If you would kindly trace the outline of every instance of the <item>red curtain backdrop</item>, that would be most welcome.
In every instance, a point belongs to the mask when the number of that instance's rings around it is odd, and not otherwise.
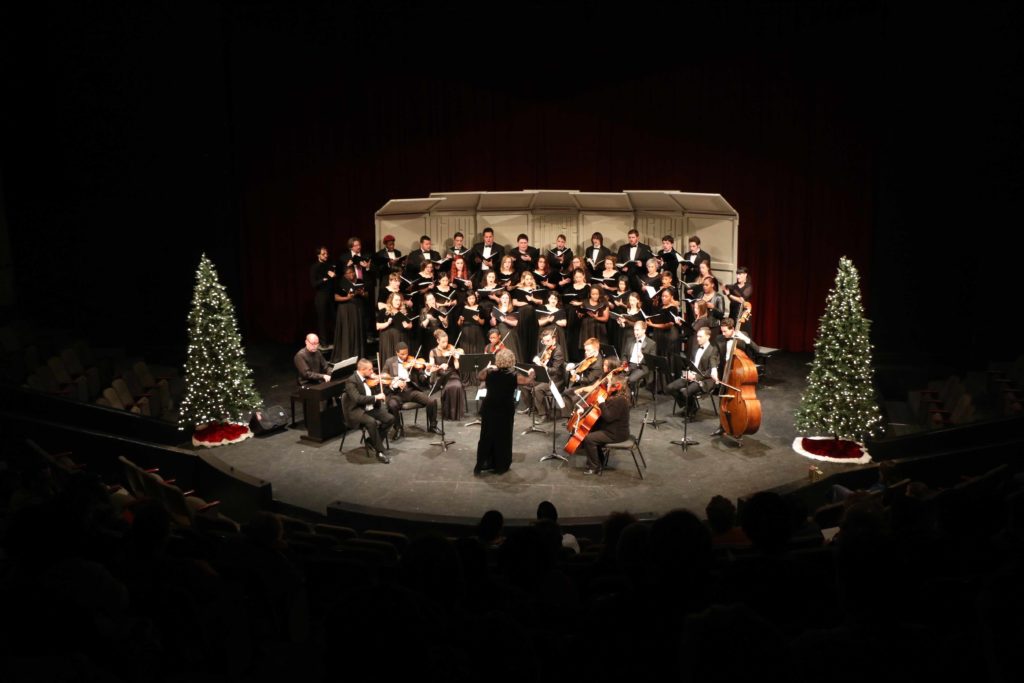
[[[294,341],[312,327],[312,296],[305,276],[317,246],[324,242],[336,253],[352,235],[375,250],[373,212],[391,198],[426,196],[430,192],[543,188],[612,191],[649,188],[721,193],[740,213],[739,263],[750,268],[755,284],[754,336],[763,345],[808,351],[840,255],[867,266],[872,234],[872,136],[859,87],[835,86],[783,59],[760,63],[703,63],[631,78],[593,79],[583,84],[538,89],[527,79],[498,87],[485,80],[416,76],[389,70],[365,80],[356,69],[334,68],[295,81],[278,75],[273,65],[247,72],[271,77],[235,84],[234,95],[244,250],[245,319],[254,336]]]

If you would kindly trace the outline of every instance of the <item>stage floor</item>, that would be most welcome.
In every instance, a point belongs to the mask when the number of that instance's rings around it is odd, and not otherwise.
[[[317,446],[300,440],[304,425],[217,450],[215,454],[234,467],[272,483],[274,497],[281,502],[321,514],[336,500],[385,516],[421,515],[439,519],[476,518],[493,507],[512,520],[534,518],[537,504],[545,499],[555,503],[562,518],[601,518],[613,511],[658,514],[681,506],[702,514],[707,501],[716,493],[733,498],[807,478],[810,461],[794,453],[790,445],[796,435],[791,418],[804,388],[809,354],[778,354],[773,358],[758,393],[764,416],[760,431],[744,438],[742,448],[727,439],[709,437],[718,421],[706,400],[698,418],[689,425],[689,436],[700,443],[685,451],[669,442],[682,436],[682,418],[671,416],[671,398],[658,397],[657,416],[667,421],[656,429],[647,424],[640,443],[648,465],[641,481],[629,453],[614,454],[609,469],[600,476],[583,475],[585,456],[574,456],[567,464],[557,460],[540,461],[552,448],[551,422],[541,426],[547,433],[523,433],[531,424],[526,416],[516,415],[512,469],[504,475],[472,474],[480,426],[465,426],[475,415],[475,403],[470,399],[470,413],[462,423],[446,423],[446,436],[455,443],[443,452],[437,435],[424,432],[425,416],[420,412],[418,427],[411,426],[412,414],[407,412],[407,436],[390,447],[391,465],[368,458],[357,433],[351,433],[339,453],[340,436]],[[288,406],[288,396],[294,383],[290,349],[257,348],[248,352],[259,388],[267,404]],[[633,433],[638,432],[644,411],[651,405],[650,392],[644,391],[632,414]],[[563,422],[557,423],[556,447],[560,452],[568,436]],[[816,463],[827,474],[851,466]]]

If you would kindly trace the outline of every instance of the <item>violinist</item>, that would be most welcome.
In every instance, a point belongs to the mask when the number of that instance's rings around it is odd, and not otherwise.
[[[600,354],[600,341],[595,338],[590,338],[584,341],[584,359],[578,364],[570,363],[565,366],[569,373],[569,387],[576,389],[595,384],[603,375]]]
[[[497,328],[491,328],[488,332],[488,342],[484,347],[483,353],[488,354],[494,354],[506,347],[501,340],[502,336]]]
[[[430,353],[430,367],[435,368],[431,375],[432,380],[441,388],[442,396],[441,400],[445,420],[458,421],[464,417],[465,393],[459,372],[459,357],[464,353],[463,349],[452,346],[445,330],[435,330],[434,335],[437,345]]]
[[[435,368],[422,359],[411,357],[406,342],[399,342],[396,348],[396,355],[384,361],[384,373],[392,378],[388,388],[387,405],[393,414],[399,415],[403,404],[409,402],[418,403],[426,409],[428,428],[429,432],[440,433],[437,423],[437,403],[425,392],[429,387],[429,372]],[[400,422],[392,439],[397,440],[405,435]]]
[[[537,414],[540,422],[546,421],[548,417],[546,412],[547,398],[551,393],[551,383],[561,385],[565,370],[565,359],[564,354],[558,343],[557,337],[554,331],[550,329],[541,334],[541,351],[533,360],[534,364],[545,367],[547,371],[550,382],[535,382],[531,390],[523,392],[527,403]]]
[[[629,439],[630,402],[622,381],[616,374],[608,377],[609,395],[601,404],[601,415],[582,442],[587,458],[587,465],[584,475],[600,474],[607,463],[607,455],[604,446]]]
[[[697,413],[696,395],[702,392],[709,392],[719,380],[718,372],[720,356],[718,348],[710,343],[711,333],[709,327],[702,327],[697,332],[695,345],[689,358],[686,369],[682,371],[681,377],[670,383],[665,389],[675,396],[677,405],[685,405],[687,417],[692,417]]]
[[[345,382],[345,396],[348,407],[347,422],[359,424],[365,427],[368,438],[377,454],[377,459],[387,465],[391,460],[384,454],[381,433],[385,433],[395,423],[395,418],[385,403],[386,398],[380,385],[372,386],[371,380],[374,376],[372,363],[364,358],[359,358],[356,369]]]

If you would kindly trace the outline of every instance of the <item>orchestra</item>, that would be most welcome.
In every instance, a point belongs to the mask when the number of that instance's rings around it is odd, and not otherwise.
[[[426,409],[428,430],[437,431],[438,396],[443,398],[445,420],[463,420],[467,389],[477,381],[475,369],[459,364],[464,353],[473,356],[475,364],[506,348],[514,353],[519,373],[526,374],[545,369],[545,381],[523,378],[520,402],[544,421],[552,418],[551,384],[565,397],[569,410],[578,391],[591,389],[608,362],[623,366],[627,375],[619,379],[633,392],[653,371],[645,359],[653,354],[663,359],[657,371],[686,412],[694,412],[694,395],[708,392],[718,381],[734,348],[757,353],[748,333],[737,328],[749,317],[753,288],[747,267],[736,268],[735,283],[723,285],[698,235],[688,236],[685,250],[677,251],[675,236],[663,235],[657,251],[641,241],[637,229],[630,229],[616,253],[607,247],[602,232],[594,232],[577,254],[561,233],[553,243],[533,244],[524,232],[509,247],[496,242],[493,228],[486,227],[472,247],[462,232],[439,244],[425,233],[408,256],[397,249],[395,235],[385,234],[378,251],[366,250],[358,238],[349,239],[336,259],[326,245],[318,248],[308,276],[314,292],[315,327],[296,359],[300,384],[330,380],[330,366],[319,352],[332,349],[318,341],[329,338],[334,347],[333,362],[371,357],[377,351],[386,360],[380,368],[383,399],[374,395],[375,411],[393,414],[393,439],[402,437],[401,405],[412,401]],[[409,353],[410,347],[428,351],[423,359]],[[364,394],[363,385],[352,385],[350,394]],[[600,460],[590,458],[590,468],[599,472]]]

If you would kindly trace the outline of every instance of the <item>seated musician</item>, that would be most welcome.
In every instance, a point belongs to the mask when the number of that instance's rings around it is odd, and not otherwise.
[[[551,383],[560,386],[564,377],[565,363],[564,351],[558,345],[556,333],[552,329],[543,333],[541,337],[541,351],[533,360],[534,364],[542,366],[546,368],[550,382],[534,382],[524,394],[527,405],[536,412],[541,422],[546,421],[548,417],[547,410],[548,401],[547,397],[551,395]]]
[[[395,415],[400,415],[402,404],[408,402],[420,404],[426,411],[429,432],[440,433],[437,423],[437,403],[425,392],[429,387],[429,379],[426,372],[429,366],[425,363],[410,357],[408,346],[405,342],[399,342],[396,347],[396,355],[384,361],[383,373],[391,377],[387,402],[389,410]],[[400,421],[396,425],[393,440],[398,440],[405,434]]]
[[[491,328],[488,332],[488,343],[485,345],[483,353],[488,354],[492,354],[496,353],[505,347],[501,340],[501,333],[495,328]]]
[[[345,396],[348,407],[346,423],[362,425],[366,429],[368,438],[376,452],[378,461],[387,464],[391,461],[384,453],[381,433],[386,433],[396,419],[384,404],[385,398],[380,385],[374,388],[367,382],[373,375],[372,363],[363,357],[357,361],[356,371],[345,381]]]
[[[759,350],[747,334],[737,329],[734,320],[730,318],[724,318],[721,322],[721,337],[716,341],[720,357],[719,376],[722,377],[722,381],[728,383],[729,381],[726,375],[728,362],[732,355],[734,350],[741,350],[752,358]],[[723,435],[724,431],[720,425],[711,436]]]
[[[569,372],[569,388],[573,389],[578,395],[582,389],[594,384],[603,376],[600,355],[600,343],[598,339],[592,337],[584,340],[584,359],[578,364],[569,363],[566,368]]]
[[[299,374],[298,380],[301,387],[331,381],[330,365],[324,358],[319,349],[319,338],[316,334],[310,333],[305,337],[305,346],[294,355],[294,363]]]
[[[702,392],[709,392],[718,381],[719,355],[718,349],[710,343],[711,333],[709,328],[703,327],[697,331],[695,345],[691,352],[687,366],[682,372],[682,376],[672,382],[666,387],[667,391],[675,396],[677,404],[685,404],[687,416],[691,417],[697,413],[696,395]]]
[[[606,380],[610,391],[607,399],[600,403],[601,415],[581,443],[587,455],[587,467],[584,471],[585,475],[600,474],[607,461],[607,454],[604,448],[607,444],[621,442],[630,438],[629,428],[630,404],[625,385],[618,376],[612,375]]]
[[[459,372],[459,357],[463,354],[463,349],[455,347],[449,343],[448,335],[444,330],[438,329],[433,333],[437,344],[430,352],[430,367],[435,369],[430,373],[432,381],[440,388],[442,397],[442,406],[445,420],[458,421],[464,417],[465,393]]]
[[[633,335],[624,345],[624,357],[628,362],[628,384],[631,391],[635,395],[639,382],[650,375],[650,371],[645,362],[645,356],[656,354],[656,345],[653,339],[647,336],[647,321],[639,320],[633,324]]]

